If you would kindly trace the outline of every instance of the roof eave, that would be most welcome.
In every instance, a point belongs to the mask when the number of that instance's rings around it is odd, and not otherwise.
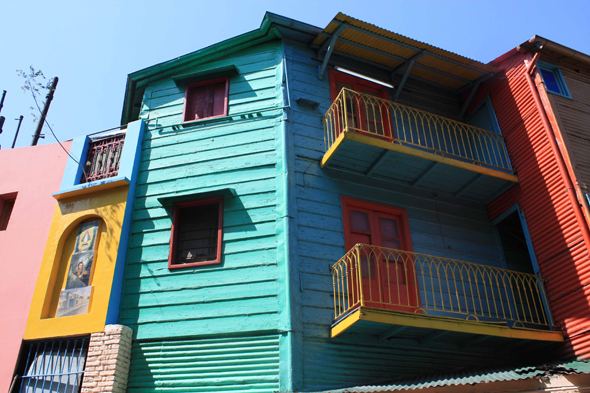
[[[130,106],[132,102],[134,93],[138,82],[143,81],[157,75],[182,66],[186,64],[230,49],[234,50],[254,45],[261,39],[269,35],[272,29],[275,25],[298,31],[310,35],[315,36],[322,30],[317,27],[272,13],[266,12],[259,28],[214,44],[182,56],[133,72],[128,75],[122,114],[121,124],[126,124],[129,118],[131,110]],[[277,32],[274,38],[280,34]]]

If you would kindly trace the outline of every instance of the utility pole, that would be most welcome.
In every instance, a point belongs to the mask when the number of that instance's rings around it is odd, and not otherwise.
[[[0,134],[2,133],[3,129],[3,125],[5,121],[5,117],[4,116],[0,116]],[[0,103],[0,111],[1,111],[7,91],[5,90],[4,89]]]
[[[20,115],[19,119],[18,119],[19,121],[16,132],[13,142],[12,147],[13,149],[15,146],[16,142],[21,125],[21,124],[23,120],[23,115]],[[16,118],[15,120],[17,120]]]
[[[32,141],[31,146],[37,145],[46,117],[50,104],[53,98],[54,92],[56,88],[58,81],[58,77],[54,77],[50,86],[48,94],[47,94],[43,109]]]
[[[5,91],[4,89],[1,100],[0,101],[0,112],[1,112],[3,105],[5,97],[7,93],[6,89]]]

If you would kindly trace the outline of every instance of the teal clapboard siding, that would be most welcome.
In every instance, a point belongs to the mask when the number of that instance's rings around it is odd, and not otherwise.
[[[278,372],[279,368],[279,337],[274,334],[264,336],[234,337],[182,340],[163,340],[155,342],[134,341],[132,349],[132,359],[127,392],[131,393],[156,392],[236,392],[269,393],[279,390]]]
[[[297,223],[296,233],[301,295],[301,315],[303,334],[303,389],[307,391],[330,389],[391,379],[398,376],[445,369],[453,366],[453,357],[462,357],[462,361],[471,358],[481,363],[494,360],[494,353],[488,359],[476,352],[463,354],[451,345],[438,347],[418,346],[416,340],[407,340],[403,342],[379,341],[368,336],[342,336],[333,340],[328,337],[333,315],[332,279],[329,268],[345,253],[340,196],[344,195],[390,205],[407,209],[414,251],[489,265],[499,266],[499,259],[492,228],[485,206],[458,200],[402,185],[321,169],[319,164],[324,152],[324,139],[321,118],[330,106],[329,78],[317,79],[317,64],[309,60],[314,54],[306,47],[290,43],[288,50],[291,97],[300,97],[320,103],[317,109],[293,104],[290,127],[294,140]],[[433,111],[444,115],[442,106]],[[427,99],[418,99],[419,103],[426,103]],[[406,100],[413,99],[404,94]]]
[[[190,340],[209,335],[240,334],[278,331],[279,303],[277,248],[277,130],[281,129],[282,96],[276,82],[281,76],[281,45],[279,41],[272,41],[234,53],[230,56],[205,64],[208,69],[234,65],[239,73],[230,78],[229,97],[229,114],[237,116],[194,123],[186,127],[181,125],[185,90],[165,76],[146,85],[140,116],[148,125],[144,138],[130,234],[120,318],[120,323],[134,328],[136,343],[131,364],[132,375],[140,375],[147,364],[158,364],[159,350],[150,351],[157,346],[172,348],[202,344]],[[167,198],[192,196],[196,199],[212,195],[224,195],[222,265],[169,270],[168,261],[171,221],[171,206],[161,202]],[[260,377],[259,391],[273,390],[278,377],[278,375]],[[202,64],[194,64],[175,70],[176,74],[198,71]],[[181,372],[175,377],[185,376],[189,385],[192,378],[189,365],[193,360],[187,357],[186,375]],[[156,385],[164,381],[166,373],[154,375]],[[251,344],[235,345],[234,359],[242,349]],[[236,363],[235,385],[240,381],[240,366]],[[174,344],[171,340],[183,337],[189,340]],[[269,338],[269,348],[279,345]],[[231,353],[232,344],[228,341],[227,354]],[[130,385],[140,388],[140,379]],[[157,340],[152,345],[141,340]],[[230,362],[225,372],[231,374]]]

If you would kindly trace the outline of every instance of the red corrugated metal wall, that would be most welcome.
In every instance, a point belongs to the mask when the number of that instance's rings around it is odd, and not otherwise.
[[[515,53],[496,65],[504,69],[506,73],[483,85],[478,92],[472,108],[489,93],[514,168],[519,176],[520,183],[488,205],[489,216],[493,219],[517,202],[525,214],[531,238],[542,274],[547,280],[547,291],[554,320],[563,329],[568,341],[564,355],[590,358],[590,286],[590,258],[566,191],[566,187],[544,130],[542,121],[525,78],[525,54]]]

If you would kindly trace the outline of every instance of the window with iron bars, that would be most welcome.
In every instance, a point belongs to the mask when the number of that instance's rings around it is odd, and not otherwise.
[[[119,168],[119,165],[125,137],[124,133],[104,138],[92,140],[89,147],[85,168],[86,176],[83,175],[80,183],[85,183],[117,176]]]
[[[67,393],[78,393],[80,390],[87,356],[89,337],[78,337],[76,338],[29,342],[24,342],[22,346],[17,371],[17,378],[13,382],[11,392],[28,393],[60,392]]]

